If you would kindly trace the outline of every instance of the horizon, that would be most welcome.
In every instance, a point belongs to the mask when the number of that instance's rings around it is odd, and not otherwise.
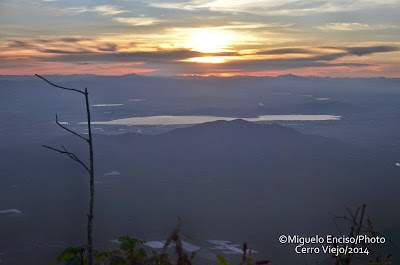
[[[191,78],[189,77],[202,78],[235,78],[239,77],[262,78],[273,78],[286,77],[290,76],[304,78],[320,78],[341,79],[399,79],[400,77],[387,77],[383,76],[361,77],[345,77],[347,76],[339,77],[322,76],[314,75],[297,75],[293,74],[271,75],[258,76],[256,75],[232,75],[228,76],[212,75],[195,75],[197,74],[189,75],[146,75],[134,73],[120,74],[102,74],[80,73],[73,73],[69,74],[44,74],[40,76],[61,76],[65,77],[78,75],[112,77],[121,77],[133,75],[144,77],[157,78],[182,78],[186,77]],[[0,74],[0,77],[8,77],[6,76],[15,77],[35,77],[35,74]]]
[[[397,17],[400,10],[400,0],[391,0],[386,2],[359,0],[350,2],[336,1],[300,1],[288,0],[278,3],[268,0],[237,1],[205,0],[170,1],[166,3],[158,0],[144,1],[115,1],[111,3],[100,1],[19,0],[0,2],[0,49],[0,75],[64,74],[126,75],[132,73],[148,76],[217,76],[221,77],[238,76],[278,76],[292,74],[298,76],[341,77],[377,77],[400,78],[400,41],[395,37],[400,35],[400,24]]]

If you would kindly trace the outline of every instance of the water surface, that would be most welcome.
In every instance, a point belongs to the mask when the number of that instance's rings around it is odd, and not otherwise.
[[[148,117],[135,117],[129,118],[119,119],[108,121],[100,121],[92,122],[92,124],[111,125],[185,125],[196,124],[221,120],[231,121],[239,118],[236,117],[229,117],[207,116],[150,116]],[[293,115],[263,115],[253,118],[241,118],[247,121],[253,122],[272,121],[312,121],[335,120],[340,120],[342,116],[332,115],[309,115],[295,114]]]

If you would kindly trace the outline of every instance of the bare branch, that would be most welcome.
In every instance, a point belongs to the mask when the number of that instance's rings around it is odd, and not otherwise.
[[[366,204],[363,204],[362,207],[360,219],[359,224],[357,231],[357,235],[360,234],[360,233],[362,226],[363,221],[365,212]]]
[[[56,124],[58,125],[65,130],[75,135],[84,140],[88,142],[90,140],[86,138],[75,132],[70,129],[69,129],[58,122],[58,117],[56,114]]]
[[[68,155],[71,159],[79,163],[80,164],[90,173],[90,171],[88,167],[74,154],[66,150],[64,146],[62,146],[63,150],[60,150],[49,146],[43,145],[42,146],[44,147],[51,150],[55,151],[59,153]]]
[[[68,88],[57,85],[49,81],[45,78],[39,75],[35,74],[38,77],[42,79],[49,84],[55,87],[61,88],[61,89],[73,91],[78,92],[85,95],[85,92],[82,91],[77,89],[72,88]]]
[[[371,229],[370,228],[363,225],[360,225],[360,228],[364,228],[366,232],[375,233],[377,235],[383,236],[382,234],[375,231]],[[353,222],[353,220],[346,216],[337,216],[336,214],[330,213],[334,218],[339,219],[343,219],[348,221]],[[389,239],[385,236],[385,239],[390,243],[397,248],[400,248],[400,246],[399,246],[391,240]]]
[[[49,81],[43,77],[36,74],[35,75],[54,87],[77,92],[83,94],[85,98],[87,118],[88,132],[88,139],[60,124],[56,114],[56,122],[58,126],[67,131],[82,139],[86,140],[88,144],[89,148],[89,168],[74,154],[66,150],[65,146],[62,146],[63,150],[58,149],[43,145],[44,147],[62,154],[66,154],[73,160],[79,163],[87,170],[89,174],[90,190],[90,196],[89,209],[87,229],[88,263],[90,265],[94,265],[93,252],[93,234],[94,202],[94,169],[93,146],[91,128],[91,123],[88,93],[87,88],[83,91],[76,89],[63,87],[55,84]]]
[[[343,219],[347,221],[349,221],[353,223],[353,219],[350,218],[346,216],[337,216],[336,214],[330,213],[334,218],[339,219]],[[378,233],[372,230],[368,227],[364,226],[360,226],[365,229],[367,230],[365,231],[377,233],[378,235]]]
[[[333,219],[333,220],[335,224],[335,225],[340,232],[342,233],[342,232],[336,221],[336,219]]]

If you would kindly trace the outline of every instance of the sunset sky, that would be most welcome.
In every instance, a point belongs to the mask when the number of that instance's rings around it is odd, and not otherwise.
[[[310,0],[304,1],[276,0],[179,0],[163,1],[159,0],[137,1],[124,0],[108,1],[7,0],[0,2],[0,74],[86,74],[119,75],[134,73],[145,75],[213,75],[225,76],[238,75],[271,76],[286,74],[340,77],[400,77],[400,0],[373,1],[369,0]]]

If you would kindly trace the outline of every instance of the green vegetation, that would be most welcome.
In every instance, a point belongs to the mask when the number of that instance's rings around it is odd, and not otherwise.
[[[150,254],[144,247],[145,241],[137,238],[126,235],[118,238],[119,246],[114,248],[110,248],[105,251],[101,252],[94,250],[95,265],[127,265],[131,264],[140,265],[192,265],[196,252],[194,252],[189,255],[183,250],[180,238],[175,229],[164,246],[164,252],[160,253],[153,250]],[[76,247],[70,246],[61,253],[57,259],[58,262],[65,262],[65,265],[88,265],[88,250],[86,246],[82,246]],[[269,263],[269,260],[254,261],[254,258],[250,255],[246,255],[247,245],[245,242],[243,245],[243,258],[240,265],[261,265]],[[170,245],[175,247],[175,257],[171,257],[165,250]],[[229,265],[228,261],[222,256],[218,255],[217,258],[221,265]]]
[[[155,265],[172,265],[168,254],[164,253],[158,253],[154,251],[149,255],[142,245],[145,241],[129,236],[123,236],[118,239],[120,246],[101,252],[94,250],[94,256],[95,264],[102,265],[119,265],[132,264]],[[75,247],[71,246],[67,248],[61,253],[57,259],[58,262],[65,262],[66,265],[85,265],[89,264],[88,257],[88,247],[84,246]]]

